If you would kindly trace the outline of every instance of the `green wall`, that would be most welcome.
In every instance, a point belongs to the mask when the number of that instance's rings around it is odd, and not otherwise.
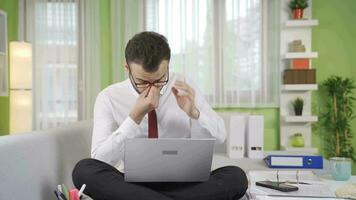
[[[112,67],[111,69],[112,63],[112,56],[111,47],[112,49],[110,38],[111,38],[110,19],[110,0],[100,0],[100,22],[101,28],[100,26],[101,44],[101,87],[104,88],[112,83]]]
[[[8,41],[17,40],[17,36],[18,16],[18,1],[16,0],[0,0],[0,9],[6,12],[7,14],[7,18],[8,22],[7,26],[8,30]],[[0,97],[0,135],[5,135],[9,133],[9,97]]]
[[[353,76],[356,80],[356,24],[355,26],[356,16],[354,13],[356,10],[356,0],[343,0],[342,3],[338,0],[313,0],[313,18],[319,19],[320,25],[314,28],[312,34],[312,42],[313,50],[319,52],[319,58],[313,61],[313,65],[317,70],[317,78],[318,82],[324,80],[330,75]],[[101,0],[100,2],[101,20],[100,18],[101,26],[101,54],[102,58],[101,63],[102,68],[101,73],[101,87],[105,87],[113,82],[112,69],[112,53],[111,49],[112,45],[110,40],[111,36],[110,25],[110,0]],[[279,109],[275,108],[243,109],[237,108],[225,109],[227,108],[215,109],[220,112],[239,112],[264,115],[265,119],[265,139],[264,144],[266,150],[275,150],[279,148]],[[0,0],[0,9],[4,10],[8,15],[8,41],[17,40],[17,19],[18,13],[17,0]],[[9,133],[9,97],[0,97],[0,136]],[[320,133],[316,130],[313,136],[313,144],[318,147],[323,147],[323,143],[320,139]],[[313,96],[316,103],[320,97],[316,91]],[[356,120],[353,121],[352,128],[355,133],[356,131]],[[356,132],[355,135],[353,142],[355,149],[356,147]],[[356,174],[356,163],[353,166],[353,174]],[[120,74],[120,78],[125,77]],[[124,12],[124,9],[120,11]]]
[[[356,0],[313,0],[313,6],[312,8],[313,18],[319,19],[319,26],[313,28],[312,35],[312,45],[313,51],[319,52],[319,58],[314,60],[313,59],[313,64],[317,71],[317,81],[320,83],[331,75],[337,75],[345,77],[352,77],[356,80],[356,13],[355,15],[356,7]],[[323,143],[320,139],[322,132],[315,131],[313,142],[323,148]],[[352,125],[352,129],[354,133],[353,142],[354,147],[356,150],[356,119],[354,119]],[[319,99],[321,98],[317,92],[314,96],[314,100],[317,104]],[[353,165],[353,174],[356,174],[356,162]],[[356,106],[354,108],[356,112]]]

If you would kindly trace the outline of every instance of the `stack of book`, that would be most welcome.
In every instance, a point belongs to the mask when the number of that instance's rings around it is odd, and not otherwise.
[[[315,84],[316,82],[316,73],[315,69],[311,69],[310,64],[310,59],[308,58],[299,58],[297,59],[291,59],[290,62],[290,67],[284,71],[284,75],[283,80],[284,80],[284,84]],[[290,45],[290,51],[293,52],[305,52],[305,46],[303,45],[301,40],[294,40]]]
[[[291,43],[290,47],[290,51],[293,52],[305,52],[306,50],[305,46],[303,45],[301,40],[295,40]]]
[[[314,69],[287,69],[284,71],[284,75],[283,80],[284,80],[284,84],[315,84],[316,82],[316,70]]]

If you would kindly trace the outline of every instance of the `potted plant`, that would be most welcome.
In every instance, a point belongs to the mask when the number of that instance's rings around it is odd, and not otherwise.
[[[293,19],[303,19],[303,10],[308,7],[309,3],[308,5],[308,0],[291,0],[289,4],[289,7],[292,11],[292,15]]]
[[[329,160],[342,160],[343,163],[348,160],[356,161],[354,150],[352,143],[352,136],[351,123],[355,116],[353,111],[355,100],[353,93],[355,86],[354,81],[350,78],[343,78],[339,76],[331,76],[322,83],[322,92],[324,92],[323,99],[325,102],[324,110],[321,114],[324,138],[326,143],[324,152],[325,152],[327,158],[332,158]],[[349,161],[349,172],[345,172],[349,174],[351,173],[351,162]],[[334,176],[337,181],[339,173]]]
[[[297,116],[301,116],[302,114],[303,109],[304,101],[302,98],[298,97],[296,99],[292,101],[292,104],[294,108],[295,115]]]

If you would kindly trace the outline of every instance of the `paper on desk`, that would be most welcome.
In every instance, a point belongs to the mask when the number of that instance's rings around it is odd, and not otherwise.
[[[265,181],[267,180],[272,181],[276,181],[277,179],[277,171],[275,170],[271,170],[265,171],[261,170],[255,171],[249,171],[248,175],[249,175],[250,180],[257,182],[258,181]],[[279,173],[279,180],[280,182],[289,181],[295,182],[297,173],[296,170],[279,170],[278,175]],[[308,182],[313,181],[321,182],[319,178],[311,171],[298,171],[298,176],[300,181]]]
[[[319,198],[311,197],[310,198],[304,197],[284,197],[268,196],[258,196],[254,198],[256,199],[254,200],[315,200]],[[328,198],[322,197],[324,198],[320,198],[318,199],[329,200],[343,200],[343,198]],[[346,200],[345,198],[344,200]]]
[[[293,196],[316,197],[335,197],[335,194],[328,188],[326,184],[319,180],[317,176],[310,171],[299,171],[299,182],[309,183],[309,185],[305,184],[292,184],[299,188],[298,191],[288,192],[283,192],[255,185],[256,181],[277,181],[276,171],[251,171],[247,174],[249,175],[250,185],[251,186],[249,191],[252,196],[263,195]],[[296,171],[295,170],[291,171],[279,171],[279,181],[282,182],[287,181],[292,182],[296,182]]]

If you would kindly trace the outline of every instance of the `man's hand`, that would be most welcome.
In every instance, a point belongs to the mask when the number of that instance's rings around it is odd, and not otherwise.
[[[144,116],[149,112],[157,108],[159,104],[160,92],[159,94],[160,91],[156,86],[151,86],[147,88],[141,93],[136,101],[136,103],[129,116],[138,124],[140,124]]]
[[[189,85],[182,81],[176,81],[174,86],[172,87],[172,91],[176,98],[177,102],[177,103],[182,110],[190,117],[194,119],[198,119],[200,114],[199,110],[196,108],[195,103],[195,91]]]

